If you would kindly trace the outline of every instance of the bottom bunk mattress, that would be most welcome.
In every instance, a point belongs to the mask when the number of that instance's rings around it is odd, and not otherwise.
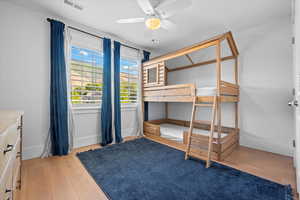
[[[179,142],[183,142],[183,132],[188,131],[189,129],[189,127],[181,126],[173,124],[167,123],[163,123],[161,124],[160,125],[160,136],[167,139]],[[209,136],[210,132],[211,131],[201,129],[193,128],[193,132],[194,134],[198,134],[206,136]],[[221,134],[221,138],[227,137],[225,136],[228,134],[223,133]],[[217,138],[217,134],[215,131],[214,136],[214,138]]]

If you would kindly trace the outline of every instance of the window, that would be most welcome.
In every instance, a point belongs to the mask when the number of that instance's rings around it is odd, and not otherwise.
[[[123,46],[121,48],[120,75],[120,99],[122,104],[133,104],[137,103],[137,97],[139,81],[139,72],[138,68],[139,64],[139,58],[138,51],[134,49]]]
[[[103,63],[102,40],[84,33],[78,31],[72,30],[70,32],[70,73],[71,95],[72,104],[77,106],[80,105],[100,105],[102,98],[102,87]]]
[[[123,104],[137,103],[137,99],[138,79],[138,64],[137,60],[121,57],[120,68],[120,99]]]
[[[103,70],[103,61],[102,40],[74,30],[70,31],[70,73],[71,95],[72,104],[77,106],[94,105],[100,105],[102,100]],[[138,81],[139,72],[138,67],[139,60],[138,51],[122,46],[121,49],[120,74],[120,99],[122,104],[133,104],[137,103]]]
[[[101,100],[102,96],[102,83],[103,65],[102,67],[103,60],[103,56],[102,52],[76,46],[72,46],[71,49],[71,98],[73,104],[99,104]]]

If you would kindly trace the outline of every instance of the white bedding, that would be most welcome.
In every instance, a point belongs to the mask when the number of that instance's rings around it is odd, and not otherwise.
[[[216,91],[217,91],[216,87],[199,87],[198,89],[197,87],[196,94],[198,96],[214,96],[216,95]]]
[[[161,137],[172,140],[180,142],[184,141],[183,140],[183,132],[189,130],[189,127],[186,127],[173,124],[163,123],[164,124],[160,124],[160,129]],[[208,136],[210,132],[210,131],[199,129],[193,128],[193,133],[195,134],[199,134]],[[223,133],[221,134],[221,138],[225,137],[227,135]],[[217,133],[214,133],[214,137],[216,138],[217,137]]]

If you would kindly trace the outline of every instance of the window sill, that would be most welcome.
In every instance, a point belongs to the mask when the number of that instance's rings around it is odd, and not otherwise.
[[[85,106],[81,105],[83,106],[72,106],[72,110],[78,111],[83,110],[100,110],[101,108],[101,106]],[[125,105],[121,105],[121,110],[132,110],[132,109],[136,110],[138,106],[138,104],[129,104]]]
[[[101,109],[101,106],[72,106],[72,110],[92,110]]]

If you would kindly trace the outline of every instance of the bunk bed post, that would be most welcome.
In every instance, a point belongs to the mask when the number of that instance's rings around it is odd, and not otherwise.
[[[141,91],[140,89],[141,95],[140,94],[141,102],[140,100],[141,104],[142,119],[142,123],[141,128],[142,126],[141,131],[142,129],[141,134],[143,137],[144,135],[144,121],[145,119],[144,114],[145,116],[144,111],[145,113],[144,108],[145,110],[144,105],[144,87],[143,72],[144,66],[142,62],[141,63],[140,67],[141,66],[140,72],[139,76],[140,74],[140,83]]]
[[[238,75],[238,56],[237,56],[234,58],[235,64],[234,68],[235,67],[234,69],[235,83],[236,84],[238,85],[239,84]]]
[[[168,117],[168,102],[165,102],[165,119],[168,119],[169,115]]]
[[[216,62],[217,80],[217,112],[217,128],[218,136],[217,140],[218,150],[218,160],[222,159],[221,158],[221,141],[220,143],[221,137],[221,42],[219,39],[216,46]]]
[[[169,84],[168,83],[168,69],[165,65],[165,85]],[[168,102],[165,102],[165,118],[168,119]]]
[[[238,145],[239,143],[239,134],[238,130],[239,124],[239,101],[238,101],[236,102],[235,103],[235,125],[236,133],[238,138],[237,142],[238,140]],[[234,71],[235,79],[235,84],[239,85],[238,72],[238,56],[236,56],[235,59],[235,63],[234,67],[235,67]],[[239,99],[239,94],[238,97]]]

